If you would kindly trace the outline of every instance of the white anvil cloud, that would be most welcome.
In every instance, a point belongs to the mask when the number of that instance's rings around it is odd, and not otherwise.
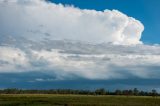
[[[120,12],[117,10],[106,10],[102,11],[90,10],[85,9],[83,10],[70,6],[66,7],[60,4],[59,5],[52,3],[47,2],[43,0],[1,0],[0,5],[0,35],[3,36],[9,35],[16,36],[24,36],[27,38],[36,40],[45,38],[47,35],[51,39],[66,39],[84,41],[94,43],[110,42],[118,44],[137,44],[142,43],[140,40],[144,27],[141,22]]]

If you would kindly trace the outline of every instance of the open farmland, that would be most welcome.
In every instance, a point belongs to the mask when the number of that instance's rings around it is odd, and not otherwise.
[[[84,95],[66,95],[40,94],[3,94],[5,95],[0,95],[0,106],[160,106],[160,98],[158,97],[151,97],[143,96],[145,97],[135,96],[102,96]]]

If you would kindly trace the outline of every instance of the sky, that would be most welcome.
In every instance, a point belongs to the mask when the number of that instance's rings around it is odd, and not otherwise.
[[[111,9],[109,10],[116,9],[122,12],[139,20],[144,24],[145,28],[143,35],[141,39],[144,42],[150,44],[155,44],[155,43],[159,44],[160,42],[160,34],[159,36],[160,30],[159,31],[160,25],[160,21],[159,23],[160,16],[159,11],[160,13],[160,6],[159,8],[160,2],[159,0],[123,0],[84,0],[86,1],[78,0],[49,0],[56,3],[60,3],[64,4],[73,5],[76,7],[83,9],[93,9],[95,10],[102,11],[106,9]]]
[[[103,88],[111,90],[120,89],[129,89],[136,88],[144,90],[148,90],[155,89],[160,91],[160,57],[159,32],[158,28],[159,22],[158,6],[158,0],[150,1],[137,0],[133,1],[126,0],[120,1],[111,0],[101,1],[96,0],[92,1],[72,0],[56,0],[52,1],[38,0],[0,0],[0,77],[0,88],[13,88],[36,89],[66,88],[77,89],[90,89]]]

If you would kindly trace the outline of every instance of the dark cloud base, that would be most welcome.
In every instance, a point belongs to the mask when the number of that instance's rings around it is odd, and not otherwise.
[[[79,79],[79,78],[76,80],[55,80],[55,77],[43,73],[35,72],[24,72],[20,73],[0,73],[0,87],[1,89],[6,88],[12,88],[31,89],[80,89],[93,90],[99,88],[104,88],[108,90],[124,89],[128,89],[137,88],[141,90],[148,90],[157,89],[159,92],[160,84],[160,79],[142,79],[138,78],[126,79],[118,79],[100,80],[95,80]]]

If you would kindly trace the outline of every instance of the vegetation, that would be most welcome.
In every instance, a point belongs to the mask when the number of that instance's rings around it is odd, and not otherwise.
[[[112,91],[108,91],[102,88],[101,89],[97,89],[93,91],[89,90],[79,90],[63,89],[58,89],[42,90],[25,90],[19,89],[13,88],[15,89],[6,89],[0,90],[0,94],[69,94],[84,95],[118,95],[133,96],[160,96],[160,93],[159,95],[155,89],[154,91],[154,89],[149,92],[141,91],[140,91],[136,88],[128,90],[117,90],[110,92]]]
[[[137,96],[124,96],[98,95],[72,95],[66,94],[68,95],[50,94],[1,94],[0,97],[0,106],[160,106],[160,99],[159,97]]]
[[[104,89],[98,89],[94,91],[84,90],[77,90],[63,89],[59,89],[53,90],[55,89],[47,90],[32,90],[12,89],[8,89],[0,90],[0,106],[160,106],[160,97],[158,97],[159,95],[156,90],[153,90],[149,92],[140,91],[136,88],[132,90],[116,90],[113,92],[108,91]]]

